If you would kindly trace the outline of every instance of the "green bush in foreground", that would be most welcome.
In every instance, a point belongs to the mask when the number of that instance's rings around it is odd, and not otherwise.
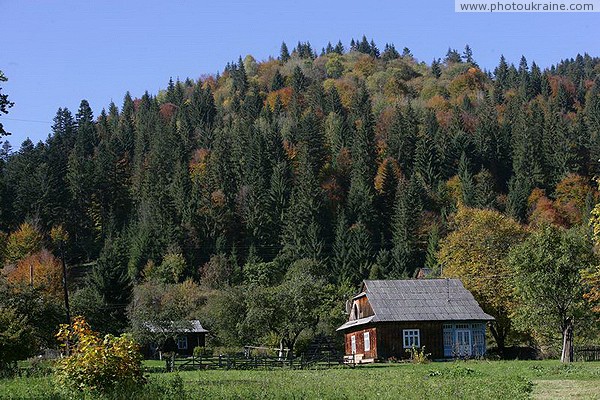
[[[70,346],[70,355],[56,363],[56,380],[63,387],[83,391],[97,392],[101,394],[113,391],[126,391],[144,384],[145,380],[142,369],[142,356],[136,343],[129,335],[122,335],[118,337],[107,335],[103,338],[93,331],[82,317],[76,317],[72,325],[62,325],[57,337],[66,345]]]

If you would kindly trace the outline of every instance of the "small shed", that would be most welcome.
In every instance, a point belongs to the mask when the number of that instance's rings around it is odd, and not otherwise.
[[[157,339],[146,345],[144,351],[147,357],[160,358],[160,352],[174,352],[181,356],[191,356],[195,347],[204,347],[206,335],[209,331],[203,328],[199,320],[191,320],[177,323],[170,321],[162,325],[146,323],[149,332]]]
[[[365,280],[362,285],[361,292],[351,300],[349,314],[349,320],[337,329],[345,335],[345,356],[353,358],[357,362],[371,362],[392,358],[401,359],[411,357],[407,349],[425,347],[426,353],[430,353],[432,359],[483,356],[486,350],[486,323],[495,319],[484,312],[472,295],[458,279],[416,279],[412,280]]]

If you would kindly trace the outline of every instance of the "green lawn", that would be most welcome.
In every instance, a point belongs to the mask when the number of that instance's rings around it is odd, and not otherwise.
[[[577,363],[565,366],[555,361],[463,361],[420,365],[404,364],[383,364],[350,368],[334,368],[326,370],[225,371],[221,370],[150,374],[148,386],[136,396],[141,399],[182,398],[205,399],[407,399],[525,399],[529,398],[550,399],[600,399],[600,363]],[[51,378],[22,378],[10,380],[0,380],[0,399],[61,399],[66,398],[52,383]],[[130,394],[122,394],[122,398],[132,398]]]

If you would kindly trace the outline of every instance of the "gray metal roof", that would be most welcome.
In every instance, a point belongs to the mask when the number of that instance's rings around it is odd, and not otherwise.
[[[149,331],[154,333],[159,332],[170,332],[193,333],[208,333],[209,331],[203,328],[199,320],[190,320],[188,321],[181,321],[177,323],[173,321],[167,321],[166,323],[157,325],[156,324],[148,323],[145,324]]]
[[[469,291],[465,289],[460,280],[456,279],[417,279],[415,280],[364,280],[363,290],[374,312],[373,317],[350,321],[338,328],[340,330],[370,322],[426,321],[464,321],[468,320],[489,321],[495,318],[485,313]]]

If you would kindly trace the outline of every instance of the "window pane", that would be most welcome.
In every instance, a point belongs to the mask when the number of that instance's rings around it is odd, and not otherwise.
[[[420,347],[420,337],[419,330],[417,329],[410,329],[408,330],[403,330],[403,340],[404,348],[410,348],[414,346],[416,347]]]

